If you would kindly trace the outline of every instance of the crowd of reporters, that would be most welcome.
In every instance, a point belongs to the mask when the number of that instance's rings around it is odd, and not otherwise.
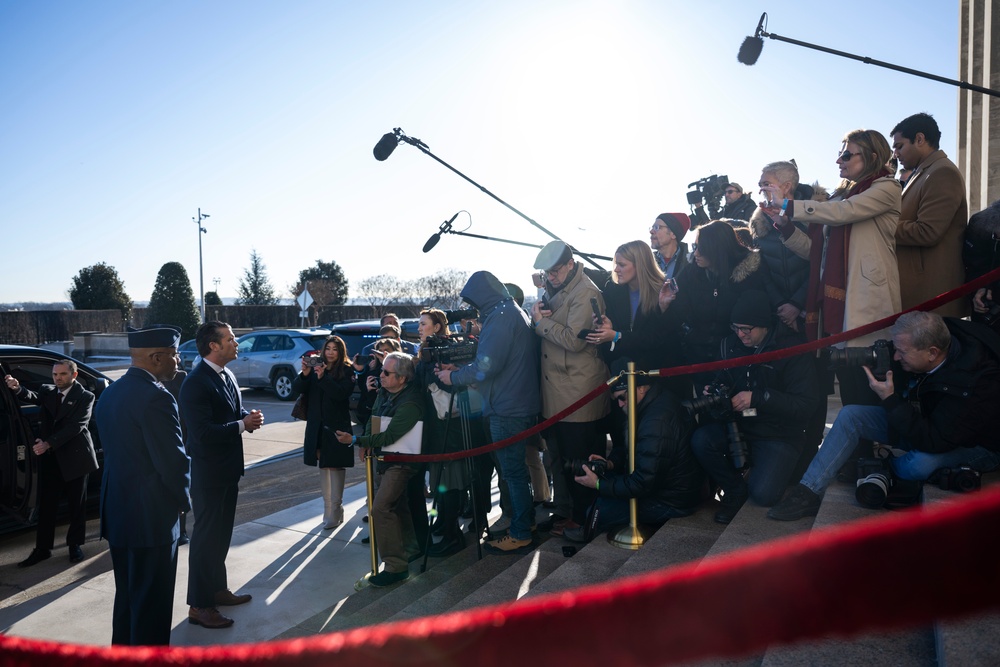
[[[958,468],[984,472],[1000,465],[995,438],[998,417],[983,405],[1000,394],[1000,338],[988,325],[954,319],[975,310],[974,319],[988,318],[993,309],[991,289],[955,298],[932,313],[904,317],[895,327],[864,333],[838,345],[833,366],[826,351],[747,360],[871,324],[960,286],[967,278],[962,256],[971,233],[961,174],[939,148],[940,133],[932,116],[916,113],[890,131],[892,143],[876,130],[847,132],[835,157],[841,181],[832,193],[801,183],[795,161],[774,161],[761,167],[758,204],[735,182],[722,185],[729,217],[711,220],[703,212],[659,214],[649,229],[649,242],[635,240],[618,246],[611,275],[586,268],[575,250],[560,240],[543,247],[534,264],[538,298],[527,311],[511,296],[521,291],[483,270],[472,275],[461,297],[478,312],[480,331],[463,359],[420,354],[411,380],[424,407],[423,453],[448,453],[516,437],[517,441],[470,462],[432,463],[428,477],[437,512],[431,534],[417,553],[443,557],[467,546],[459,521],[462,512],[473,519],[469,530],[493,553],[523,553],[535,547],[539,529],[580,542],[628,520],[627,500],[637,498],[640,521],[655,524],[694,512],[703,503],[718,499],[715,520],[728,524],[748,500],[771,509],[769,517],[786,521],[816,514],[824,488],[839,472],[855,483],[846,464],[886,452],[881,493],[857,492],[870,507],[891,503],[894,478],[918,481]],[[373,436],[367,418],[379,393],[374,377],[385,352],[398,349],[391,337],[379,341],[372,357],[354,360],[363,400],[358,412],[367,439]],[[630,362],[643,372],[724,360],[735,364],[718,372],[639,375],[636,403],[628,406],[622,373]],[[449,335],[445,313],[427,309],[420,319],[421,348]],[[487,484],[496,471],[506,521],[486,530]],[[820,449],[834,377],[844,406],[831,431],[837,445]],[[635,466],[630,470],[625,428],[628,411],[636,410]],[[877,377],[871,344],[891,338],[881,353],[893,362]],[[518,436],[542,420],[549,420],[537,449]],[[406,552],[393,555],[394,576],[375,585],[403,580]],[[996,226],[996,206],[979,214],[984,226]],[[979,259],[978,274],[996,267],[995,258]],[[907,173],[906,188],[895,176],[894,158]],[[939,419],[967,424],[949,431]],[[613,376],[611,399],[601,388]],[[426,525],[426,515],[418,511],[411,520]],[[908,384],[893,383],[893,371]]]

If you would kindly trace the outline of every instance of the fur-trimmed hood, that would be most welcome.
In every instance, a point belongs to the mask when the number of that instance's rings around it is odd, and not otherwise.
[[[760,270],[762,261],[759,252],[755,250],[750,250],[747,256],[736,265],[733,270],[730,277],[733,283],[739,283],[743,281]]]

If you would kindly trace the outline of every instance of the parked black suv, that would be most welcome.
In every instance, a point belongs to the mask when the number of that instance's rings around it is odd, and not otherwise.
[[[0,388],[0,533],[35,524],[34,514],[37,490],[37,471],[29,449],[38,435],[41,419],[39,406],[31,405],[20,406],[13,393],[3,384]],[[70,358],[61,353],[32,347],[12,345],[0,345],[0,377],[9,374],[16,378],[22,386],[35,391],[43,384],[52,384],[52,367],[55,362]],[[90,428],[100,468],[90,475],[88,482],[88,506],[95,509],[99,504],[99,496],[103,467],[103,452],[95,420],[91,419]],[[102,392],[112,382],[109,378],[93,368],[77,362],[79,372],[77,380],[99,399]]]

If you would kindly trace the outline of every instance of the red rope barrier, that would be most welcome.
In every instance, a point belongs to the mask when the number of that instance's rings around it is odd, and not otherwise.
[[[890,327],[903,313],[915,311],[930,311],[954,300],[1000,280],[1000,267],[976,279],[909,309],[851,330],[799,345],[754,355],[732,359],[659,369],[654,372],[661,377],[667,377],[714,371],[768,362],[811,352],[860,337]],[[383,459],[389,462],[437,462],[458,460],[495,451],[540,432],[581,408],[607,389],[607,385],[600,385],[563,410],[534,427],[502,441],[465,451],[435,455],[386,454]]]
[[[336,664],[340,667],[396,667],[410,665],[504,667],[519,650],[530,651],[532,661],[636,666],[674,664],[697,659],[760,652],[770,645],[807,639],[895,630],[980,612],[1000,606],[1000,570],[995,563],[1000,544],[1000,487],[945,502],[793,536],[719,557],[620,580],[496,606],[294,640],[216,647],[87,647],[6,636],[0,637],[0,658],[5,666],[58,667],[113,665],[303,665]]]

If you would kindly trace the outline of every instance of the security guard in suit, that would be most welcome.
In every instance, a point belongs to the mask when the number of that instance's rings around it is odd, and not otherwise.
[[[17,379],[9,375],[5,376],[5,383],[21,402],[41,406],[40,437],[35,440],[32,451],[36,458],[38,473],[38,523],[35,548],[26,559],[18,563],[18,567],[29,567],[49,558],[53,549],[57,508],[61,496],[66,495],[70,513],[70,520],[67,536],[70,563],[77,563],[85,560],[81,545],[85,542],[86,522],[86,492],[89,473],[98,469],[96,454],[88,427],[96,396],[76,381],[78,373],[76,362],[68,359],[54,364],[52,369],[53,385],[41,385],[37,392],[21,386]]]

